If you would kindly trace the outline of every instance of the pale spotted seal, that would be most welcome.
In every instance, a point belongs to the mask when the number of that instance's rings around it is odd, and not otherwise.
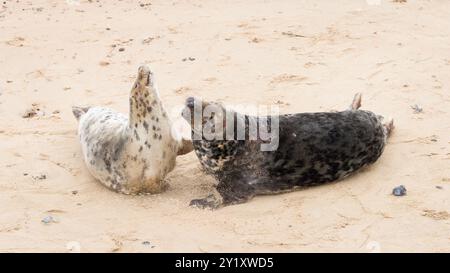
[[[192,200],[191,205],[202,207],[215,207],[246,202],[255,195],[287,192],[299,188],[338,180],[348,176],[361,168],[376,161],[381,155],[393,126],[393,120],[383,123],[383,118],[369,111],[358,110],[361,104],[361,95],[357,94],[348,110],[337,112],[302,113],[262,117],[245,115],[227,109],[220,104],[204,102],[191,97],[186,100],[182,115],[191,124],[194,149],[204,170],[215,177],[218,182],[216,188],[222,200],[212,195],[206,198]],[[269,129],[276,119],[279,131],[275,136],[278,142],[278,148],[272,151],[262,151],[261,146],[264,142],[260,139],[253,140],[237,138],[236,128],[243,126],[247,137],[249,133],[249,124],[259,122],[263,117]],[[217,130],[222,125],[224,135],[231,127],[231,139],[225,136],[220,140],[207,138],[203,135],[205,128]],[[212,105],[217,106],[220,110],[209,115],[202,115],[200,122],[195,122],[194,115]],[[225,119],[226,114],[234,117],[233,123]]]
[[[153,74],[147,66],[141,66],[138,71],[138,75],[131,91],[129,102],[129,117],[110,109],[102,107],[73,107],[73,113],[79,121],[78,133],[85,162],[91,174],[103,184],[115,191],[127,194],[150,193],[160,193],[164,188],[163,178],[174,168],[177,154],[183,154],[192,150],[191,141],[178,138],[171,130],[171,122],[161,101],[154,81]]]

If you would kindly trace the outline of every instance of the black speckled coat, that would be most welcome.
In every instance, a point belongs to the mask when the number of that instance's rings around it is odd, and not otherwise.
[[[386,142],[387,134],[380,117],[369,111],[355,110],[349,110],[340,112],[303,113],[279,116],[279,145],[276,151],[260,151],[261,140],[193,140],[194,148],[206,172],[214,175],[219,182],[217,189],[223,198],[223,204],[241,203],[258,194],[266,194],[290,191],[296,188],[324,183],[344,178],[364,166],[375,162],[381,155]],[[243,116],[247,123],[249,119],[259,119],[256,117]]]

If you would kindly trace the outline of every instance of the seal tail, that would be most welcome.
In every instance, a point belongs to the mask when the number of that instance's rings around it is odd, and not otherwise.
[[[394,127],[394,122],[393,118],[389,117],[385,123],[383,123],[383,126],[385,133],[387,139],[390,135],[391,136],[393,129],[394,131],[395,125]]]
[[[361,107],[362,93],[359,92],[354,95],[354,98],[349,108],[349,110],[357,110]]]
[[[79,120],[81,116],[85,114],[90,108],[91,107],[84,107],[72,106],[72,111],[76,119]]]

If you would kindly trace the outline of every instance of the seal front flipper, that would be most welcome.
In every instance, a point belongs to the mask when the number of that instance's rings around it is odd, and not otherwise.
[[[354,96],[354,98],[348,110],[358,110],[361,106],[362,94],[360,93],[356,93]]]
[[[215,195],[212,194],[208,196],[209,197],[198,199],[194,199],[190,202],[189,206],[204,209],[208,208],[211,209],[216,209],[220,207],[221,207],[221,201],[218,200]]]
[[[234,181],[229,181],[225,182],[221,181],[217,186],[216,189],[221,198],[218,198],[214,193],[205,198],[191,200],[190,205],[191,206],[200,208],[205,209],[205,208],[216,209],[226,206],[244,203],[246,202],[255,196],[255,190],[244,180],[240,179]]]

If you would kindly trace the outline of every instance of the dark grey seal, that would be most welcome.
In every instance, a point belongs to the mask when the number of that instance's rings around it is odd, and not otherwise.
[[[223,200],[211,196],[190,201],[192,206],[216,208],[222,206],[246,202],[256,195],[288,192],[300,188],[339,180],[376,161],[382,153],[393,126],[393,120],[383,123],[383,117],[368,111],[358,110],[361,105],[361,95],[357,94],[348,110],[337,112],[302,113],[261,117],[245,115],[227,109],[218,103],[204,102],[191,97],[186,100],[182,115],[191,124],[194,149],[204,170],[215,177],[218,182],[216,187]],[[279,128],[277,136],[278,148],[272,151],[262,151],[261,145],[267,142],[259,138],[251,140],[237,138],[236,128],[244,124],[246,137],[249,135],[249,124],[264,120],[269,127],[277,117]],[[202,134],[205,128],[222,129],[215,126],[221,124],[224,134],[230,134],[228,129],[234,128],[231,132],[233,138],[213,139],[207,138]],[[212,104],[222,110],[208,116],[202,115],[201,122],[194,122],[194,116]],[[226,115],[235,116],[233,124],[227,123]]]

